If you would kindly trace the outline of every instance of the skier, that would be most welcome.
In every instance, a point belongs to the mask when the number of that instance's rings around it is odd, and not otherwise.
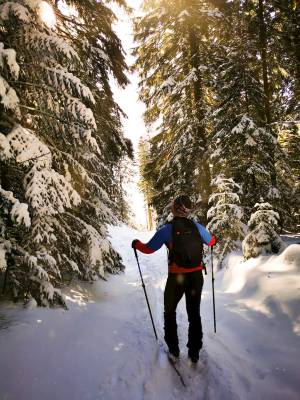
[[[173,357],[178,358],[180,353],[177,331],[176,314],[176,308],[184,293],[186,300],[186,308],[189,322],[188,339],[188,356],[193,363],[197,363],[202,345],[203,334],[200,313],[200,305],[203,282],[203,276],[202,271],[205,267],[202,260],[203,250],[203,243],[209,246],[213,246],[216,242],[215,237],[211,235],[202,225],[188,218],[192,207],[191,201],[187,195],[181,195],[173,201],[171,210],[173,215],[173,220],[160,228],[146,245],[135,238],[132,243],[132,247],[146,254],[150,254],[161,248],[164,243],[168,249],[168,276],[164,293],[164,330],[165,334],[164,338],[170,353]]]

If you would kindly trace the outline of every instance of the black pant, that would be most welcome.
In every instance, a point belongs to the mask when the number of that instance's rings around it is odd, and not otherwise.
[[[181,274],[169,273],[164,294],[164,318],[165,340],[171,352],[179,349],[178,342],[176,316],[176,308],[184,293],[186,298],[186,308],[189,322],[188,339],[187,347],[192,351],[199,351],[202,346],[202,337],[203,337],[200,313],[200,305],[203,282],[202,270],[189,273]]]

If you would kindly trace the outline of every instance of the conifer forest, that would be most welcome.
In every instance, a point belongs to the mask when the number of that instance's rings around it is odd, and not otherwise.
[[[300,390],[300,0],[0,0],[0,400],[300,400]]]
[[[125,270],[122,259],[112,246],[107,233],[107,225],[129,222],[130,208],[122,183],[126,174],[124,164],[139,163],[141,189],[149,210],[155,215],[158,226],[168,218],[171,201],[181,192],[190,195],[194,205],[194,217],[219,238],[216,248],[221,269],[224,257],[231,251],[242,248],[245,258],[256,257],[264,250],[277,254],[282,247],[281,232],[300,232],[300,3],[295,0],[143,0],[141,14],[135,15],[124,0],[46,0],[0,0],[0,245],[0,281],[6,297],[19,300],[34,298],[39,305],[65,304],[60,289],[74,278],[90,281]],[[148,133],[142,131],[138,151],[134,151],[131,140],[125,136],[122,124],[124,112],[114,98],[112,80],[123,89],[130,83],[129,75],[133,71],[139,76],[139,99],[146,105],[144,118]],[[113,29],[117,18],[112,4],[116,5],[132,19],[135,45],[132,51],[133,65],[127,63],[121,40]]]

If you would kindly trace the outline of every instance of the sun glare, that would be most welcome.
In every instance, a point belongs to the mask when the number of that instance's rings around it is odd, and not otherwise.
[[[42,1],[39,6],[39,13],[42,20],[49,28],[53,28],[55,26],[56,22],[56,17],[52,7],[51,6],[48,2],[44,1]]]

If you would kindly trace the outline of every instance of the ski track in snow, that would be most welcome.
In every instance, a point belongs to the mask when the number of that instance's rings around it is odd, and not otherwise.
[[[131,248],[131,241],[137,237],[146,242],[152,234],[148,232],[141,233],[124,226],[110,228],[111,243],[121,255],[126,268],[125,273],[92,284],[80,282],[66,290],[69,311],[34,308],[24,309],[17,305],[7,305],[0,310],[0,400],[40,400],[66,399],[79,400],[177,400],[181,399],[200,400],[251,400],[255,399],[286,400],[298,400],[300,387],[297,378],[297,363],[299,359],[299,336],[289,335],[275,320],[248,309],[232,294],[222,292],[220,274],[216,275],[217,334],[213,334],[213,322],[210,274],[206,276],[202,299],[201,312],[204,331],[204,346],[197,367],[188,365],[186,344],[187,338],[187,319],[184,299],[179,303],[177,317],[181,354],[179,368],[187,384],[185,389],[170,364],[164,351],[155,339],[134,254]],[[140,264],[160,343],[163,343],[163,294],[167,273],[167,253],[162,249],[150,256],[139,253]],[[284,312],[273,304],[275,300],[268,297],[268,306],[280,314]],[[277,348],[273,346],[278,340],[276,334],[288,339],[288,343],[279,343]],[[289,323],[284,314],[280,320]],[[278,352],[273,358],[269,355]],[[294,350],[298,349],[298,358]]]

